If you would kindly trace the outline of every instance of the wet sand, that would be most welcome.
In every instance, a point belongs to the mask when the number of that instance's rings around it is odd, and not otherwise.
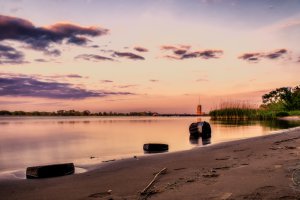
[[[0,180],[0,199],[8,200],[13,199],[31,200],[52,199],[58,200],[91,199],[181,199],[275,199],[300,199],[300,128],[295,128],[281,133],[248,139],[224,143],[178,152],[131,158],[109,162],[86,173],[67,176],[63,177],[38,180]],[[151,187],[141,196],[141,191],[149,184],[156,174],[164,168],[167,168],[166,172],[159,175]]]

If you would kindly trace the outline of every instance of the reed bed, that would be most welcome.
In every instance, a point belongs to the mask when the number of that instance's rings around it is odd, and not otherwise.
[[[257,108],[257,106],[252,105],[248,103],[242,102],[224,102],[220,104],[218,108],[213,110],[209,113],[213,120],[214,119],[222,119],[226,120],[239,119],[263,120],[270,119],[274,119],[277,117],[277,113],[274,111],[265,110]]]

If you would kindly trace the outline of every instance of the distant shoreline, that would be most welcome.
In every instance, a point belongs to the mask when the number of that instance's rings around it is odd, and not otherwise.
[[[87,110],[85,111],[65,110],[60,110],[55,112],[35,111],[30,112],[20,111],[14,111],[0,110],[0,117],[5,116],[5,117],[10,116],[19,116],[17,117],[24,116],[42,116],[40,117],[49,116],[61,116],[66,117],[71,116],[69,117],[80,116],[109,116],[107,117],[116,116],[166,116],[190,116],[194,117],[209,116],[208,114],[201,115],[184,113],[171,113],[163,114],[155,112],[130,112],[126,113],[108,112],[97,112],[93,113]]]

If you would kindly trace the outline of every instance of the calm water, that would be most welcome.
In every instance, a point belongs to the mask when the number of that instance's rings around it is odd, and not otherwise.
[[[198,118],[192,117],[66,117],[45,117],[41,118],[31,117],[25,117],[11,118],[1,117],[0,122],[0,173],[17,170],[25,170],[26,167],[31,166],[45,164],[67,162],[73,162],[78,166],[86,164],[100,163],[105,160],[125,158],[144,154],[142,147],[144,143],[154,142],[165,143],[169,144],[169,152],[188,149],[198,146],[202,146],[202,140],[193,140],[189,138],[189,124],[200,120],[210,122],[212,129],[212,133],[211,144],[245,138],[270,134],[276,130],[299,126],[300,122],[277,121],[267,122],[212,121],[207,117]]]

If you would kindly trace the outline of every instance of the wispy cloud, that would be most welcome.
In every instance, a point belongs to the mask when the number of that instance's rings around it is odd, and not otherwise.
[[[115,60],[109,57],[102,56],[94,54],[82,54],[77,56],[76,55],[75,59],[80,59],[84,60],[97,62],[98,61],[113,61]]]
[[[281,50],[277,50],[266,54],[263,56],[270,59],[276,59],[283,56],[283,55],[287,53],[287,50],[285,49],[279,49]]]
[[[128,85],[120,85],[115,87],[122,88],[130,88],[135,87],[138,85],[130,84]]]
[[[97,45],[92,45],[89,47],[94,48],[99,48],[101,46]]]
[[[192,47],[189,45],[162,45],[160,49],[163,50],[174,50],[172,51],[179,50],[188,50]]]
[[[155,79],[151,79],[148,81],[153,82],[159,82],[159,80]]]
[[[237,58],[245,60],[252,62],[256,62],[257,61],[262,57],[261,53],[245,53]]]
[[[66,75],[66,77],[71,78],[77,78],[75,79],[80,78],[85,78],[83,76],[76,74],[68,74],[70,75]]]
[[[274,32],[279,31],[285,31],[289,29],[293,29],[298,28],[300,27],[300,16],[296,17],[285,19],[281,21],[275,23],[269,26],[265,27],[264,28],[263,30]]]
[[[89,90],[77,87],[73,84],[69,83],[50,81],[42,81],[36,78],[32,77],[28,77],[25,75],[19,75],[11,76],[13,75],[7,76],[0,76],[0,96],[14,96],[33,97],[55,99],[81,99],[93,97],[97,97],[97,98],[109,96],[120,95],[134,95],[133,93],[129,92],[102,91],[96,90]]]
[[[19,104],[23,104],[30,103],[30,101],[1,101],[0,99],[0,105],[10,105]]]
[[[289,52],[285,49],[280,49],[270,52],[259,52],[245,53],[238,57],[240,59],[245,60],[251,62],[257,62],[264,58],[267,59],[273,60],[281,58],[282,58]]]
[[[196,51],[188,53],[183,54],[181,57],[181,59],[194,58],[195,58],[199,57],[204,59],[219,58],[223,53],[223,51],[221,50],[205,50],[201,51]]]
[[[113,83],[115,81],[109,80],[101,80],[102,83]]]
[[[190,50],[191,46],[187,45],[180,45],[176,46],[172,45],[163,45],[165,46],[161,46],[161,50],[166,51],[171,51],[172,55],[165,55],[164,57],[166,58],[180,60],[195,58],[209,59],[214,58],[219,58],[223,53],[223,51],[221,50],[202,50],[192,51]]]
[[[42,62],[40,63],[48,62],[48,60],[41,58],[35,59],[36,62]]]
[[[51,49],[51,44],[61,44],[64,40],[67,44],[84,45],[90,40],[86,36],[94,37],[108,34],[109,30],[104,28],[96,27],[86,27],[73,24],[69,23],[58,23],[45,27],[37,27],[31,22],[25,19],[15,17],[0,15],[0,41],[7,40],[13,40],[25,43],[32,49],[39,50],[51,55],[59,55],[60,51],[57,49]]]
[[[24,54],[22,52],[18,51],[14,48],[10,46],[0,44],[0,65],[3,64],[22,64],[27,63],[24,60]],[[1,33],[1,29],[0,31]]]
[[[148,52],[149,50],[143,47],[137,47],[139,46],[135,47],[134,46],[134,50],[138,51],[139,52]]]
[[[118,51],[114,52],[113,56],[122,57],[124,57],[128,59],[135,60],[145,60],[145,58],[139,55],[129,52],[116,52]]]
[[[0,72],[0,77],[11,78],[18,77],[27,78],[31,78],[40,80],[44,80],[49,81],[49,80],[66,79],[81,79],[85,78],[86,79],[90,77],[86,76],[85,77],[78,74],[59,74],[49,75],[33,74],[29,75],[25,74],[18,74],[14,73]]]

